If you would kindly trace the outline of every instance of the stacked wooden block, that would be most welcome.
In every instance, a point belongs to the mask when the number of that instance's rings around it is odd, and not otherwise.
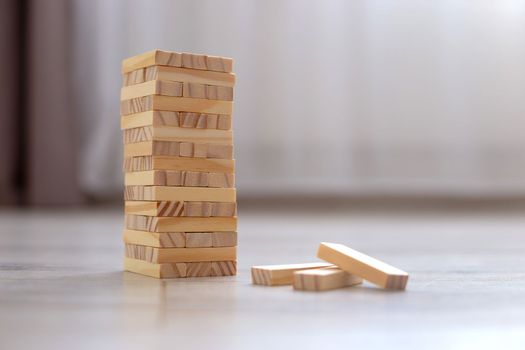
[[[223,276],[236,274],[237,218],[233,150],[232,115],[235,76],[232,72],[232,59],[213,56],[170,52],[156,50],[123,60],[123,80],[120,108],[124,147],[125,197],[125,270],[160,278]]]

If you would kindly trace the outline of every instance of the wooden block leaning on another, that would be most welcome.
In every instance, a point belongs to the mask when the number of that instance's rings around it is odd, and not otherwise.
[[[233,101],[233,87],[219,86],[195,83],[154,80],[150,80],[143,83],[127,86],[121,88],[120,100],[127,100],[152,95],[157,95],[206,99],[216,100]]]
[[[126,215],[125,218],[126,229],[155,232],[230,232],[237,231],[237,217],[211,217],[207,218],[191,217],[155,217],[136,215]]]
[[[233,108],[233,102],[229,101],[205,99],[184,97],[180,97],[156,95],[150,95],[121,101],[120,106],[121,115],[126,115],[153,110],[160,110],[184,112],[189,112],[213,114],[222,114],[231,115]]]
[[[231,188],[235,187],[235,175],[231,173],[198,172],[194,171],[177,171],[155,170],[148,171],[129,172],[125,174],[125,186],[141,185],[146,186],[152,185],[161,186],[203,187],[220,188]]]
[[[223,115],[188,112],[162,111],[147,111],[139,113],[127,115],[121,117],[121,129],[123,130],[149,126],[158,127],[163,126],[200,129],[209,129],[230,130],[232,126],[232,119],[231,115]]]
[[[130,244],[125,243],[125,251],[126,257],[156,263],[198,262],[227,261],[236,261],[236,247],[198,248],[160,248]]]
[[[315,263],[289,264],[283,265],[276,265],[254,266],[251,269],[252,283],[262,285],[283,285],[292,284],[294,279],[293,274],[297,271],[330,267],[334,265],[321,262],[317,262]]]
[[[159,126],[159,127],[148,126],[144,127],[140,127],[123,130],[123,140],[124,144],[135,143],[147,141],[164,141],[187,142],[192,142],[210,144],[233,144],[233,132],[230,130],[204,129],[188,128]]]
[[[184,68],[177,67],[157,66],[153,65],[132,71],[123,75],[123,86],[129,86],[155,80],[163,81],[184,82],[208,85],[217,86],[232,87],[235,85],[236,77],[233,73],[206,71]]]
[[[186,248],[226,247],[237,246],[237,232],[153,232],[133,230],[126,229],[124,230],[123,239],[125,243],[146,246],[162,248]]]
[[[123,60],[122,65],[122,73],[126,73],[143,67],[157,65],[177,67],[183,67],[195,69],[204,70],[223,72],[231,72],[233,68],[233,59],[225,57],[207,55],[184,53],[172,52],[160,50],[152,50]]]
[[[320,244],[317,255],[319,258],[336,265],[340,268],[354,275],[358,276],[383,288],[390,289],[397,289],[401,290],[405,289],[408,279],[408,275],[406,272],[396,268],[381,261],[361,253],[341,244],[323,242]]]
[[[196,158],[164,156],[137,156],[137,157],[124,158],[123,171],[128,173],[133,172],[139,172],[153,170],[165,170],[188,171],[197,172],[220,173],[233,173],[235,169],[235,160],[231,159]]]
[[[177,217],[177,216],[188,217],[232,217],[236,216],[236,203],[232,202],[216,202],[194,201],[125,201],[125,214],[131,214],[135,215]]]
[[[297,290],[314,291],[323,291],[352,286],[363,283],[361,278],[344,271],[336,267],[330,267],[326,268],[306,270],[294,272],[293,288]]]
[[[144,141],[142,142],[130,143],[124,145],[124,157],[126,158],[138,156],[146,156],[150,155],[161,156],[172,156],[198,158],[227,159],[233,159],[233,145],[229,144],[219,144],[197,143],[187,142],[165,141]]]
[[[142,260],[125,257],[124,260],[124,269],[127,271],[158,278],[174,278],[199,277],[232,276],[236,274],[236,261],[197,262],[189,263],[166,263],[158,264],[152,263]]]
[[[161,186],[126,186],[124,192],[124,199],[127,201],[171,201],[194,202],[219,202],[236,203],[236,188],[216,188]]]

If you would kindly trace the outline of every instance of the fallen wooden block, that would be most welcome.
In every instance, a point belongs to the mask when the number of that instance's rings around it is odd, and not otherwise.
[[[231,116],[227,115],[196,113],[168,111],[148,111],[139,113],[127,115],[121,117],[121,129],[123,130],[149,126],[157,127],[164,126],[203,129],[209,129],[230,130],[232,125]]]
[[[160,50],[152,50],[123,60],[122,65],[122,73],[126,73],[144,67],[156,65],[179,67],[184,67],[194,69],[215,71],[224,72],[231,72],[233,67],[233,59],[224,57],[186,53],[171,52]]]
[[[125,249],[126,257],[156,263],[198,262],[229,261],[236,260],[236,247],[199,248],[160,248],[130,244],[125,243]]]
[[[383,288],[390,289],[405,289],[408,279],[408,274],[405,272],[376,259],[354,250],[342,244],[330,243],[324,242],[320,244],[317,254],[318,257],[337,266],[351,274],[358,276]]]
[[[125,229],[123,235],[123,239],[125,243],[162,248],[183,248],[188,247],[195,248],[218,247],[229,247],[237,245],[237,232],[154,232],[133,230]]]
[[[231,159],[194,158],[182,157],[160,156],[138,156],[136,157],[124,158],[123,171],[128,173],[135,172],[139,172],[153,170],[165,170],[188,171],[198,172],[219,173],[233,173],[235,169],[235,160]],[[210,186],[208,187],[222,187],[220,186]]]
[[[217,86],[233,87],[235,84],[236,78],[235,74],[227,72],[222,72],[198,70],[185,68],[162,66],[148,66],[125,74],[123,78],[123,86],[128,86],[154,80],[182,82],[186,82]]]
[[[121,88],[120,100],[125,100],[152,95],[159,95],[168,96],[183,97],[183,83],[181,82],[166,81],[156,80],[152,80],[146,82]]]
[[[237,231],[237,217],[212,217],[208,218],[188,217],[155,217],[136,215],[126,215],[125,220],[126,228],[128,229],[155,232],[228,232]]]
[[[233,144],[233,132],[230,130],[204,129],[160,126],[158,127],[149,126],[141,127],[123,130],[123,141],[125,144],[142,142],[147,141],[166,141],[191,142],[209,144]]]
[[[236,203],[232,202],[205,202],[201,201],[197,202],[185,201],[125,201],[125,213],[129,214],[151,216],[163,216],[206,217],[232,217],[236,216]]]
[[[188,142],[166,141],[146,141],[124,144],[124,158],[139,156],[155,155],[156,156],[172,156],[198,158],[225,159],[233,159],[233,145],[229,144],[218,144],[196,143]]]
[[[126,186],[139,185],[175,186],[192,187],[232,188],[235,186],[235,175],[231,173],[217,173],[207,172],[185,171],[148,170],[150,171],[145,171],[129,172],[125,174],[125,180],[124,182]]]
[[[297,290],[314,291],[323,291],[352,286],[362,283],[362,279],[361,278],[335,267],[328,267],[330,268],[315,269],[299,271],[295,272],[294,275],[293,287]]]
[[[284,285],[293,283],[293,276],[294,272],[304,270],[321,268],[333,266],[332,264],[318,262],[314,263],[291,264],[283,265],[277,265],[255,266],[251,268],[252,283],[262,285]]]
[[[127,271],[144,275],[157,278],[174,278],[199,277],[232,276],[236,274],[236,261],[201,262],[187,263],[162,263],[160,264],[152,263],[142,260],[124,257],[124,269]]]
[[[124,197],[126,201],[170,201],[193,202],[223,202],[234,203],[236,200],[236,188],[213,188],[165,186],[126,186],[124,192]]]
[[[120,106],[121,115],[126,115],[153,110],[205,113],[210,114],[222,114],[231,115],[233,108],[233,102],[229,101],[180,97],[156,95],[151,95],[149,96],[139,97],[121,101]]]

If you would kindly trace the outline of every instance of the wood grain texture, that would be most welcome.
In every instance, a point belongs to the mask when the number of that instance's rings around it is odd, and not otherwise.
[[[129,214],[151,216],[176,216],[199,217],[232,217],[236,216],[236,203],[226,202],[200,202],[182,201],[125,201],[125,213]]]
[[[156,217],[133,215],[126,215],[125,218],[126,228],[128,229],[155,232],[230,232],[237,231],[237,217],[214,217],[206,218],[184,217]]]
[[[217,188],[162,186],[125,186],[124,195],[125,200],[130,201],[170,201],[193,202],[223,202],[234,203],[236,200],[236,188]]]
[[[124,74],[123,79],[123,86],[128,86],[153,80],[170,81],[195,83],[216,86],[234,87],[236,79],[235,74],[231,73],[199,70],[193,69],[162,66],[149,66]]]
[[[155,127],[165,126],[204,129],[210,129],[231,130],[232,122],[232,117],[229,115],[224,115],[197,113],[166,111],[148,111],[139,113],[127,115],[121,117],[121,130],[150,126]]]
[[[203,172],[214,173],[209,175],[209,187],[225,187],[223,186],[217,186],[216,183],[224,180],[224,176],[218,174],[233,173],[235,169],[235,160],[231,159],[194,158],[182,157],[160,156],[139,156],[124,159],[123,172],[130,172],[154,170],[175,170],[197,172]]]
[[[181,97],[154,95],[139,97],[121,101],[120,106],[121,115],[126,115],[153,110],[177,111],[184,112],[190,112],[214,114],[222,114],[231,115],[233,110],[233,102],[229,101]]]
[[[323,291],[347,287],[357,285],[363,283],[361,278],[335,267],[330,267],[328,268],[317,269],[298,271],[294,272],[293,288],[297,290],[312,291]]]
[[[351,274],[358,276],[385,289],[394,289],[401,290],[405,289],[408,279],[408,273],[385,263],[381,261],[359,252],[341,244],[322,242],[318,249],[317,256],[322,259],[335,265]]]
[[[136,259],[129,258],[125,257],[124,260],[124,269],[127,271],[144,275],[157,278],[174,278],[197,277],[209,277],[234,276],[237,271],[237,266],[236,261],[203,262],[191,263],[164,263],[158,264]]]
[[[201,158],[224,159],[233,159],[233,145],[229,144],[212,144],[187,142],[165,141],[146,141],[124,144],[124,157],[146,156],[150,155],[159,156],[171,156],[182,157]]]
[[[233,68],[233,59],[225,57],[197,54],[172,52],[160,50],[152,50],[123,60],[122,65],[122,73],[126,73],[144,67],[156,65],[176,67],[182,67],[201,70],[205,70],[223,72],[231,72]]]
[[[177,127],[161,126],[157,127],[151,126],[144,126],[146,127],[141,127],[123,130],[123,140],[124,144],[148,141],[168,141],[189,142],[209,144],[233,144],[233,132],[229,130],[206,129]]]
[[[129,86],[122,87],[120,97],[121,100],[129,100],[135,98],[153,95],[174,96],[179,97],[183,96],[183,83],[179,82],[167,81],[155,80],[151,80],[146,82]]]
[[[303,270],[323,268],[334,266],[331,264],[320,262],[314,263],[306,263],[296,264],[276,265],[254,266],[251,269],[252,283],[255,284],[272,286],[275,285],[285,285],[293,283],[293,276],[294,272]]]
[[[231,87],[220,86],[210,85],[195,83],[184,82],[183,84],[182,93],[184,97],[195,98],[207,99],[218,100],[233,101],[233,88]]]
[[[153,232],[125,229],[123,235],[123,242],[138,245],[162,248],[182,248],[186,247],[195,248],[218,247],[231,247],[237,245],[237,232]]]
[[[148,261],[154,263],[167,263],[190,262],[231,261],[236,260],[236,247],[198,248],[160,248],[137,245],[125,243],[125,256],[129,258]]]
[[[125,177],[124,182],[126,186],[139,185],[177,186],[190,187],[202,187],[225,188],[231,188],[235,187],[235,175],[231,173],[214,173],[206,172],[184,171],[174,171],[154,170],[152,171],[142,171],[125,173]]]

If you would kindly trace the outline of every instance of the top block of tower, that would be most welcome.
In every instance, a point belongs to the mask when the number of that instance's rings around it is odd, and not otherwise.
[[[156,65],[163,66],[167,66],[187,68],[231,73],[233,68],[233,59],[224,57],[184,53],[170,52],[159,50],[153,50],[124,60],[122,64],[122,73],[127,73],[142,68]]]

